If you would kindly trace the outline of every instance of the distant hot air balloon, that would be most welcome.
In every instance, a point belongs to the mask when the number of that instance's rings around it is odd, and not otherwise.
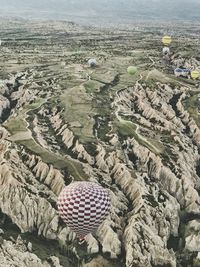
[[[96,59],[95,59],[92,58],[88,60],[88,65],[91,67],[96,67],[97,66],[97,62]]]
[[[182,69],[178,68],[177,67],[174,71],[175,76],[177,77],[181,76],[182,72]]]
[[[200,74],[200,72],[196,70],[195,70],[191,72],[191,75],[192,79],[196,79],[199,78]]]
[[[162,43],[167,46],[171,44],[172,40],[172,38],[171,37],[166,35],[166,37],[165,35],[162,39]]]
[[[163,55],[166,55],[170,53],[170,51],[169,47],[163,47],[163,51],[162,49]]]
[[[87,182],[74,182],[64,188],[61,192],[58,198],[58,202],[57,202],[59,214],[63,220],[78,236],[81,241],[88,234],[94,232],[103,221],[109,213],[110,207],[110,199],[107,191],[101,186],[95,183],[91,182]]]
[[[133,66],[129,66],[127,69],[127,71],[129,75],[133,75],[136,74],[137,70],[137,67]]]
[[[176,68],[174,71],[174,73],[176,77],[181,77],[179,76],[183,77],[187,77],[188,78],[191,72],[191,70],[186,68]]]

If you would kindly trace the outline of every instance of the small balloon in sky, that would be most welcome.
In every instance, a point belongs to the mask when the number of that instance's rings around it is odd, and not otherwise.
[[[193,70],[191,73],[191,75],[192,79],[196,79],[200,77],[200,72],[197,70]]]
[[[133,66],[129,66],[127,69],[128,74],[131,75],[135,75],[137,72],[137,67]]]
[[[169,36],[165,35],[164,37],[163,35],[162,42],[163,44],[167,46],[171,44],[172,40],[171,36]]]
[[[170,51],[169,47],[163,47],[163,51],[162,49],[163,55],[167,55],[171,52]]]
[[[96,59],[92,58],[88,60],[88,65],[91,67],[96,67],[97,66],[97,62]]]
[[[174,71],[175,76],[178,77],[184,77],[188,78],[191,72],[191,70],[186,68],[176,68]]]

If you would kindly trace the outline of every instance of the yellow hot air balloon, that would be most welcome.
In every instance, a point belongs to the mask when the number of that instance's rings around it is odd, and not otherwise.
[[[199,78],[200,74],[200,72],[196,70],[195,70],[191,72],[191,75],[192,79],[196,79]]]
[[[162,39],[162,43],[166,46],[170,45],[172,41],[172,38],[171,37],[166,35],[166,37],[165,35]]]

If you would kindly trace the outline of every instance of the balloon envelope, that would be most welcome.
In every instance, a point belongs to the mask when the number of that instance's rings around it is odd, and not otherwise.
[[[165,45],[170,45],[171,41],[172,43],[172,38],[171,37],[166,35],[166,37],[165,35],[162,39],[162,43]]]
[[[133,66],[129,66],[127,69],[128,74],[133,75],[137,72],[137,68]]]
[[[164,56],[165,55],[170,53],[170,51],[169,47],[164,47],[162,53],[163,51]]]
[[[95,231],[98,227],[103,221],[108,214],[110,209],[110,199],[108,193],[104,188],[99,185],[95,183],[89,182],[74,182],[64,188],[59,195],[57,204],[59,213],[60,216],[67,225],[82,239],[88,234]]]
[[[195,70],[191,72],[191,75],[192,79],[196,79],[199,78],[200,74],[200,72],[196,70]]]
[[[88,61],[88,65],[91,67],[93,67],[97,66],[97,62],[96,59],[89,59]]]
[[[186,68],[176,68],[174,71],[175,76],[178,77],[180,76],[185,77],[189,77],[189,76],[191,72],[191,70]]]

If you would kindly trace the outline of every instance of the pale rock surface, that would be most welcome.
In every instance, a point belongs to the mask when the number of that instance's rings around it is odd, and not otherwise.
[[[42,261],[34,254],[29,252],[23,241],[18,238],[14,244],[12,241],[8,241],[4,240],[0,248],[0,258],[1,266],[4,267],[11,267],[15,266],[26,267],[61,267],[63,266],[59,264],[59,259],[55,257],[53,257],[54,262],[54,266],[50,265],[47,261]]]
[[[192,220],[186,225],[185,236],[185,250],[193,252],[194,251],[200,252],[200,220]]]
[[[78,154],[78,158],[82,159],[89,163],[91,165],[95,164],[94,163],[94,158],[87,153],[89,152],[87,152],[82,144],[81,145],[77,139],[76,142],[72,151],[73,151],[73,152]]]
[[[110,262],[101,256],[99,255],[100,256],[96,256],[98,257],[91,260],[91,261],[87,263],[84,263],[80,266],[83,267],[115,267]]]
[[[99,240],[102,246],[102,249],[103,253],[109,253],[111,258],[117,258],[117,256],[119,256],[121,252],[121,243],[117,234],[113,231],[111,226],[115,227],[114,226],[111,220],[107,219],[102,224],[98,229],[97,234],[99,238]]]
[[[26,165],[33,169],[32,170],[36,177],[37,178],[46,185],[50,187],[55,194],[58,195],[61,191],[64,186],[64,177],[62,173],[57,169],[53,168],[53,166],[51,165],[49,165],[43,162],[42,161],[40,157],[32,155],[32,156],[27,155]]]
[[[4,110],[9,109],[10,105],[10,101],[5,97],[1,95],[0,96],[0,119],[2,115],[4,111]]]
[[[99,168],[104,172],[108,173],[109,171],[109,169],[105,161],[106,152],[104,148],[104,147],[99,144],[99,146],[98,144],[96,151],[97,149],[98,155],[97,153],[95,160],[96,158],[96,164],[98,167]]]

